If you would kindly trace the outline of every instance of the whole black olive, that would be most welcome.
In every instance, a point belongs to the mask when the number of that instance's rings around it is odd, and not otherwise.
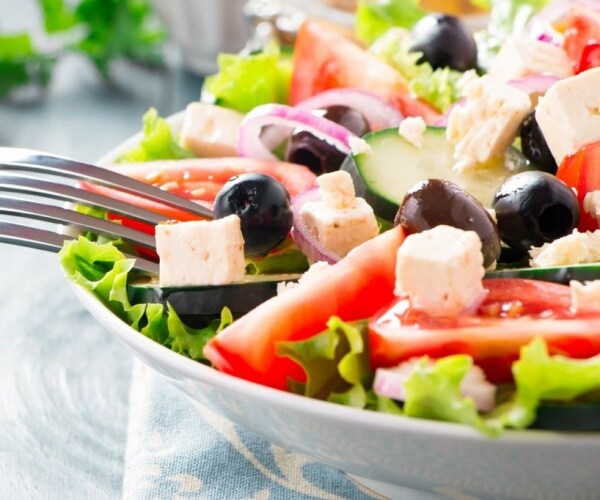
[[[340,152],[336,147],[306,130],[298,127],[291,135],[285,154],[286,161],[306,166],[318,175],[338,170],[346,157],[344,153]],[[336,105],[313,111],[313,113],[343,126],[359,137],[370,131],[369,124],[361,113],[347,106],[341,105]]]
[[[424,17],[416,23],[411,33],[413,44],[410,50],[414,52],[420,52],[424,55],[418,62],[428,62],[434,69],[448,67],[462,72],[477,67],[477,45],[472,35],[458,17],[437,13],[433,13]]]
[[[570,187],[556,177],[548,173],[540,171],[530,171],[520,173],[510,177],[499,187],[494,196],[492,207],[496,213],[498,229],[502,240],[508,245],[518,250],[527,252],[533,246],[539,246],[571,233],[577,226],[579,218],[579,207],[576,195]]]
[[[214,209],[215,218],[222,218],[232,214],[238,215],[241,220],[241,229],[245,242],[244,253],[248,256],[255,256],[264,255],[277,246],[285,239],[292,227],[293,215],[289,193],[279,181],[267,175],[254,173],[248,173],[232,177],[223,186],[215,198]]]
[[[525,119],[522,124],[520,129],[521,147],[523,154],[532,164],[535,168],[552,174],[556,174],[558,167],[556,161],[549,149],[544,136],[539,126],[535,117],[535,111],[532,111]]]
[[[476,231],[481,240],[484,259],[484,267],[489,267],[499,258],[501,250],[501,242],[496,225],[489,213],[481,203],[469,193],[450,181],[437,179],[430,179],[418,183],[407,192],[397,213],[394,223],[402,225],[408,234],[425,231],[439,225],[449,225],[460,229]]]
[[[333,145],[317,137],[309,131],[301,129],[296,129],[292,134],[285,153],[285,160],[289,162],[304,165],[317,175],[338,170],[346,157],[347,156]]]

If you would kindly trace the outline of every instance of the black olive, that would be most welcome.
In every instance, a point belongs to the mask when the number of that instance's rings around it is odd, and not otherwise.
[[[344,153],[340,152],[336,147],[306,130],[299,128],[292,133],[285,155],[286,161],[306,166],[318,175],[338,170],[346,157]],[[315,114],[343,126],[359,137],[370,131],[369,124],[361,113],[349,107],[342,105],[337,105],[313,111]]]
[[[333,145],[317,137],[310,132],[302,129],[297,129],[292,134],[285,155],[286,161],[306,166],[317,175],[338,170],[346,157],[347,156]]]
[[[411,33],[413,44],[410,50],[414,52],[420,52],[424,55],[418,62],[428,62],[434,69],[448,67],[462,72],[477,67],[477,45],[472,35],[463,23],[456,17],[438,13],[434,13],[424,17],[417,22]]]
[[[227,181],[216,196],[213,209],[216,218],[222,218],[232,214],[238,215],[241,220],[241,228],[245,243],[244,251],[246,256],[256,256],[263,255],[279,245],[286,237],[292,228],[293,215],[289,193],[279,181],[267,175],[254,173],[237,175]]]
[[[484,267],[489,267],[499,258],[501,250],[501,242],[496,225],[485,207],[476,199],[457,185],[447,180],[430,179],[418,183],[407,192],[397,213],[394,223],[402,225],[408,234],[425,231],[439,225],[449,225],[460,229],[476,231],[481,240],[484,259]]]
[[[346,128],[356,135],[360,137],[371,131],[370,127],[366,119],[361,113],[354,109],[344,105],[334,105],[319,110],[315,110],[314,113],[338,124]]]
[[[520,173],[510,177],[499,187],[494,196],[492,207],[496,212],[498,228],[502,240],[508,245],[518,250],[527,252],[533,246],[539,246],[571,233],[577,226],[579,218],[579,207],[576,195],[570,187],[556,177],[548,173],[540,171],[530,171]]]
[[[523,154],[532,164],[535,168],[552,174],[556,173],[558,167],[556,161],[549,149],[543,134],[539,126],[535,117],[535,111],[532,111],[525,119],[522,124],[520,129],[521,147]]]

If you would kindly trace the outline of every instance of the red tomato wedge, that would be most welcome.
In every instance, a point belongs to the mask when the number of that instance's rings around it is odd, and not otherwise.
[[[288,376],[303,381],[304,373],[296,363],[286,357],[278,357],[275,352],[275,345],[278,341],[303,340],[323,331],[330,317],[336,315],[348,321],[370,317],[393,299],[396,253],[404,237],[402,230],[398,227],[362,244],[337,263],[280,295],[264,303],[232,324],[208,342],[204,350],[205,356],[221,371],[265,385],[286,390]]]
[[[600,66],[600,52],[598,44],[600,43],[600,6],[597,11],[586,7],[574,5],[570,7],[565,23],[566,26],[564,34],[564,48],[568,56],[574,71],[578,73],[596,66]]]
[[[564,159],[557,171],[556,176],[571,187],[576,189],[580,207],[580,217],[578,225],[578,230],[583,231],[594,230],[599,228],[596,218],[584,210],[583,203],[585,197],[587,193],[600,189],[600,141],[583,147],[580,151]]]
[[[249,158],[231,157],[233,158],[210,158],[119,164],[108,167],[123,174],[195,201],[211,206],[217,194],[225,182],[234,176],[244,173],[262,173],[270,176],[282,183],[292,197],[303,191],[316,185],[316,176],[307,167],[290,163],[258,160]],[[117,190],[93,184],[85,183],[85,188],[120,200],[128,203],[132,203],[160,214],[165,215],[165,219],[188,220],[194,217],[182,211]]]
[[[295,104],[309,97],[329,89],[350,87],[372,92],[394,105],[406,116],[422,116],[427,123],[434,123],[439,117],[439,113],[429,105],[412,96],[405,79],[393,68],[347,38],[337,30],[317,21],[304,22],[299,30],[294,47],[292,80],[290,94],[291,103]]]
[[[600,353],[600,314],[591,315],[575,314],[570,308],[570,287],[563,285],[539,281],[519,279],[489,279],[483,281],[488,294],[484,302],[474,314],[455,317],[434,318],[421,311],[416,311],[409,308],[406,300],[398,300],[389,308],[379,314],[370,322],[369,331],[371,361],[373,368],[394,366],[408,359],[425,355],[435,358],[462,353],[471,355],[476,363],[485,371],[489,380],[495,383],[503,383],[512,381],[511,364],[518,358],[520,349],[536,337],[544,338],[552,354],[560,354],[575,358],[588,358]]]

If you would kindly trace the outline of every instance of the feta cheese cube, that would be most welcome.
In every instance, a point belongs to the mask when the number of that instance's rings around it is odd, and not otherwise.
[[[348,140],[351,151],[351,153],[355,155],[364,154],[372,154],[372,149],[370,145],[363,139],[359,137],[354,136],[350,136]]]
[[[180,144],[196,155],[202,157],[213,157],[238,156],[236,147],[239,127],[244,115],[233,110],[214,105],[197,102],[193,102],[187,106],[180,136]]]
[[[600,67],[596,67],[562,80],[553,85],[539,101],[536,110],[536,119],[552,154],[559,165],[564,158],[575,153],[585,145],[600,141]]]
[[[565,51],[551,43],[520,37],[512,37],[508,38],[502,46],[498,54],[494,59],[489,69],[488,74],[506,81],[513,79],[517,79],[533,75],[551,75],[560,78],[565,78],[573,75],[573,70]]]
[[[331,208],[336,209],[342,209],[350,207],[353,203],[355,199],[355,188],[350,174],[344,171],[337,171],[329,173],[323,174],[317,177],[317,183],[320,189],[321,198],[324,203]]]
[[[516,137],[520,124],[531,109],[531,100],[527,94],[499,80],[486,75],[471,81],[466,85],[465,92],[466,100],[463,105],[453,107],[450,113],[446,130],[446,136],[448,140],[454,147],[454,158],[458,161],[453,168],[457,171],[465,171],[496,158],[501,157]]]
[[[301,208],[300,214],[308,229],[323,246],[340,257],[344,257],[355,247],[377,235],[379,231],[376,219],[370,206],[363,198],[355,198],[352,204],[344,208],[333,208],[321,201],[307,202]]]
[[[571,299],[571,306],[575,311],[590,312],[600,312],[600,280],[582,282],[574,281],[570,281]]]
[[[418,148],[422,148],[424,144],[424,133],[426,129],[426,124],[422,117],[406,117],[400,122],[399,129],[399,134],[408,141]]]
[[[531,267],[548,267],[587,263],[600,262],[600,231],[589,232],[581,233],[576,230],[571,234],[557,239],[550,243],[546,243],[540,247],[532,247],[529,252]]]
[[[244,243],[239,216],[231,215],[224,218],[208,221],[169,222],[156,225],[156,240],[157,252],[160,258],[159,275],[160,285],[166,287],[200,285],[222,285],[243,280],[245,272]]]
[[[484,296],[485,291],[482,282],[484,271],[480,237],[473,231],[465,231],[449,226],[441,225],[426,231],[409,235],[400,247],[397,254],[395,294],[400,297],[408,297],[412,307],[437,315],[454,315],[477,304]]]

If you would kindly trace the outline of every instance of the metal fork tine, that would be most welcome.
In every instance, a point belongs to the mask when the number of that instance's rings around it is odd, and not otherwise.
[[[105,196],[72,186],[19,175],[12,173],[4,173],[0,171],[0,192],[12,192],[81,203],[86,205],[105,209],[150,223],[157,224],[165,220],[165,216],[157,214],[148,210]]]
[[[49,222],[53,222],[61,224],[70,224],[86,230],[101,234],[121,237],[133,243],[139,244],[149,248],[155,248],[155,242],[154,236],[102,219],[90,216],[57,206],[42,204],[24,200],[0,196],[0,213],[21,217],[26,217]]]
[[[160,203],[174,207],[205,218],[213,218],[213,212],[208,208],[176,195],[110,170],[62,157],[26,149],[0,147],[0,169],[7,169],[33,171],[102,183],[133,194],[154,200]]]
[[[0,242],[5,243],[48,251],[57,252],[61,249],[65,241],[72,239],[72,236],[58,234],[53,232],[42,229],[29,227],[2,221],[0,221]],[[135,259],[135,269],[144,272],[156,275],[159,273],[159,265],[155,262],[136,256],[125,254],[125,257]]]

